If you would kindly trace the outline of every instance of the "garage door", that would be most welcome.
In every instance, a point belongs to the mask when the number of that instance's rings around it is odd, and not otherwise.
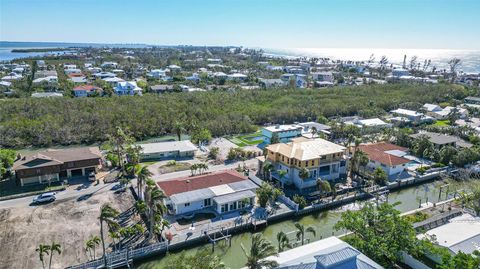
[[[82,176],[82,169],[74,169],[76,170],[71,170],[71,173],[72,177],[77,177]]]
[[[91,172],[95,172],[95,168],[93,167],[88,167],[90,168],[85,168],[85,175],[88,176]]]

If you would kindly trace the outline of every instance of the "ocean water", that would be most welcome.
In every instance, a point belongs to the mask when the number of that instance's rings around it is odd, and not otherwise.
[[[264,50],[267,55],[291,57],[306,57],[329,58],[335,60],[368,61],[372,53],[375,58],[375,62],[378,62],[383,55],[387,57],[390,63],[400,65],[403,63],[404,55],[407,55],[407,65],[411,57],[417,56],[417,61],[423,65],[424,60],[431,60],[431,67],[436,66],[437,70],[448,69],[448,61],[453,58],[457,58],[461,59],[461,63],[459,70],[468,73],[480,73],[480,50],[462,50],[428,49],[370,49],[326,48],[293,48],[289,49],[279,48],[266,48]]]

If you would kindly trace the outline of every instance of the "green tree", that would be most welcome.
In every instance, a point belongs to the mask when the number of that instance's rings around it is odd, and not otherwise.
[[[212,138],[212,134],[211,133],[208,129],[204,128],[200,129],[197,129],[193,131],[191,138],[192,142],[196,144],[204,143],[208,143],[210,142]]]
[[[326,193],[328,193],[332,191],[332,190],[331,186],[329,182],[320,178],[316,180],[316,184],[317,190],[319,193],[319,197],[318,199],[320,200],[322,196]]]
[[[152,174],[148,168],[147,166],[137,166],[135,174],[136,174],[137,178],[137,193],[139,197],[139,199],[144,199],[144,187],[145,183],[152,175]]]
[[[264,208],[266,207],[271,198],[273,194],[273,187],[269,184],[265,182],[263,182],[261,186],[256,190],[256,193],[259,205]]]
[[[104,230],[103,226],[104,222],[108,225],[110,226],[116,224],[115,218],[116,219],[119,213],[116,209],[112,208],[109,204],[103,204],[101,207],[99,219],[100,223],[100,237],[101,237],[103,253],[104,265],[106,268],[107,264],[106,250],[105,243],[104,234],[103,230]]]
[[[293,247],[291,243],[290,243],[288,238],[286,234],[282,231],[278,232],[276,237],[277,237],[278,246],[278,250],[279,252],[283,252],[286,248],[290,249]]]
[[[17,155],[16,151],[8,149],[0,149],[0,179],[5,178],[7,174],[8,169],[12,167],[14,162]]]
[[[457,153],[457,151],[454,147],[450,146],[445,146],[441,148],[440,153],[439,151],[440,157],[439,162],[446,165],[449,165],[452,160]]]
[[[378,207],[371,203],[366,203],[362,209],[355,211],[348,211],[343,213],[340,220],[335,226],[335,230],[347,230],[352,232],[352,236],[346,239],[347,242],[372,259],[382,265],[388,268],[392,267],[396,262],[400,261],[400,250],[412,254],[418,253],[420,245],[416,237],[416,233],[412,225],[408,220],[401,216],[399,211],[394,208],[397,204],[381,203]]]
[[[271,178],[271,172],[274,168],[273,164],[271,162],[267,161],[265,161],[262,166],[263,178],[265,180],[270,180]]]
[[[297,222],[296,224],[295,222],[295,226],[297,229],[296,238],[301,241],[301,244],[304,245],[305,234],[307,233],[311,233],[314,238],[316,236],[316,232],[314,228],[310,226],[309,227],[305,227],[305,226]]]
[[[149,230],[149,241],[153,236],[154,232],[155,218],[156,213],[160,219],[161,219],[166,211],[166,208],[162,200],[166,198],[166,196],[163,191],[158,188],[153,180],[147,180],[146,196],[146,203],[148,208]]]
[[[250,269],[276,268],[279,264],[275,261],[265,260],[265,258],[277,254],[275,247],[268,241],[262,237],[261,233],[257,233],[252,235],[251,242],[251,246],[249,250],[248,250],[241,244],[242,249],[244,253],[247,258],[247,262],[245,265]]]
[[[304,180],[310,177],[310,173],[309,173],[308,169],[307,169],[304,167],[302,167],[299,171],[299,177],[303,180]]]
[[[278,134],[277,133],[273,133],[271,138],[270,140],[270,144],[275,144],[280,143],[280,139]]]
[[[210,147],[209,154],[209,158],[214,160],[217,159],[219,152],[219,147],[212,147],[211,149]]]
[[[47,255],[49,255],[50,247],[49,245],[40,244],[36,249],[36,253],[37,251],[39,255],[39,259],[42,263],[42,267],[45,268],[44,256]]]
[[[180,141],[181,141],[181,136],[184,131],[185,131],[184,124],[182,122],[176,121],[174,125],[174,131],[177,137],[177,140]]]
[[[49,269],[51,269],[53,255],[56,251],[58,255],[60,255],[62,251],[61,249],[61,245],[59,243],[53,242],[52,243],[50,246],[50,254],[49,265]]]
[[[96,247],[100,244],[101,240],[99,236],[93,236],[93,237],[87,240],[86,243],[86,251],[90,252],[88,253],[92,252],[91,255],[90,253],[92,259],[95,259],[96,257]],[[92,254],[93,253],[93,256]]]
[[[374,170],[374,171],[372,175],[373,179],[374,182],[379,185],[385,185],[388,179],[388,177],[384,170],[382,168],[378,167]]]

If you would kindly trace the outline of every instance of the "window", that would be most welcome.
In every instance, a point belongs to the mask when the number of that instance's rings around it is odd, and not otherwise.
[[[314,166],[315,162],[313,159],[311,162],[311,166]]]
[[[341,161],[340,163],[340,167],[344,167],[346,165],[346,161]]]
[[[331,168],[332,168],[332,173],[338,173],[339,167],[339,165],[337,164],[333,164]]]
[[[230,211],[238,209],[237,208],[237,202],[234,202],[230,204]]]
[[[322,155],[324,156],[321,156],[321,160],[325,160],[327,156],[326,155]]]
[[[211,206],[211,199],[209,198],[207,199],[205,199],[204,202],[204,207],[208,207]]]
[[[184,207],[186,207],[190,206],[190,203],[186,203],[185,202]]]
[[[227,212],[228,211],[228,207],[227,204],[222,204],[221,207],[221,213]]]

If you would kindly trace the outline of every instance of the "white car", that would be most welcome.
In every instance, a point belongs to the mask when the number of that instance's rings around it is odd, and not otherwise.
[[[54,192],[47,192],[49,193],[44,193],[39,195],[33,199],[33,203],[35,204],[42,203],[52,202],[56,200],[55,194],[57,194]]]

